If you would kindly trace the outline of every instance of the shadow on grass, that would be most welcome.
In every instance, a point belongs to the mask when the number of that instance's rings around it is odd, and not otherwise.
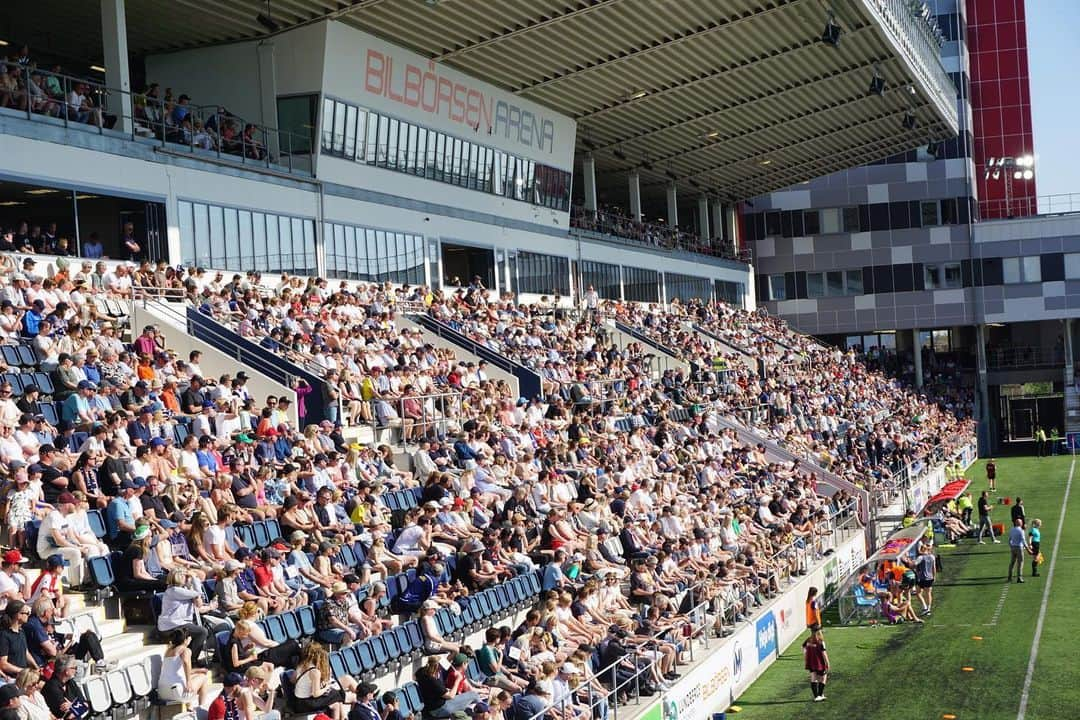
[[[1004,585],[1007,581],[999,576],[992,577],[961,579],[936,583],[935,587],[952,587],[971,586],[994,585]]]
[[[761,707],[791,704],[811,704],[813,701],[806,699],[791,699],[787,700],[752,701],[739,700],[737,704],[744,708],[753,707]]]

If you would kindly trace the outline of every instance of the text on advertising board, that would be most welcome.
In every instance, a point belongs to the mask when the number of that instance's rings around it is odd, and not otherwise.
[[[775,617],[773,611],[768,611],[756,621],[756,644],[758,655],[758,662],[763,662],[768,656],[776,653],[777,649],[777,629]]]
[[[383,96],[394,102],[434,115],[442,116],[476,131],[483,131],[549,153],[553,152],[555,140],[555,125],[553,121],[527,109],[490,96],[477,89],[438,73],[438,67],[432,60],[425,69],[409,63],[395,67],[394,57],[374,49],[367,49],[364,87],[367,92]]]

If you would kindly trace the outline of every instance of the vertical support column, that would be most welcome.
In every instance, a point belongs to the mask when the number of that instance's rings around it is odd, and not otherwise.
[[[920,333],[919,328],[913,328],[912,332],[913,340],[913,351],[915,382],[915,386],[920,389],[923,385],[922,348],[919,337]]]
[[[698,213],[699,235],[703,245],[711,245],[709,202],[708,196],[703,195],[698,198]]]
[[[106,70],[106,85],[112,90],[108,110],[118,118],[114,129],[124,132],[131,132],[133,127],[133,108],[131,92],[128,50],[126,30],[125,0],[101,0],[101,12],[103,59]]]
[[[629,173],[628,179],[629,189],[629,204],[631,216],[635,221],[640,221],[642,216],[640,186],[640,176],[636,169]]]
[[[716,244],[723,245],[728,239],[725,234],[726,230],[724,224],[723,203],[718,199],[711,203],[712,224],[711,222],[712,237]]]
[[[737,252],[742,249],[739,245],[737,214],[738,210],[736,205],[732,204],[723,204],[721,211],[723,218],[723,232],[724,240]]]
[[[673,182],[667,186],[667,212],[668,226],[674,229],[678,227],[678,216],[677,195],[676,184]]]
[[[583,159],[584,193],[584,202],[586,211],[590,213],[595,213],[597,209],[596,176],[595,171],[595,160],[591,153],[587,153]]]
[[[276,91],[276,73],[274,43],[265,41],[257,44],[257,50],[261,119],[263,125],[278,131],[278,121]],[[274,158],[280,158],[282,151],[289,153],[292,149],[290,137],[282,138],[278,132],[268,132],[266,140],[268,153]]]
[[[1067,386],[1074,383],[1075,372],[1073,356],[1073,340],[1072,336],[1073,318],[1069,318],[1064,321],[1065,382]]]
[[[990,417],[988,391],[988,379],[986,345],[986,326],[980,323],[976,328],[977,385],[976,396],[977,436],[980,455],[987,456],[993,453],[991,440],[992,436],[992,430],[990,424]]]

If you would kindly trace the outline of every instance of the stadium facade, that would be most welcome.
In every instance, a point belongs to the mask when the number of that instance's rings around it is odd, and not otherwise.
[[[942,143],[928,134],[923,146],[872,164],[843,171],[755,198],[743,206],[743,221],[755,254],[757,299],[762,306],[788,320],[793,326],[840,346],[859,346],[906,370],[919,383],[943,373],[958,375],[976,391],[984,451],[999,451],[1010,443],[1030,441],[1037,426],[1077,431],[1071,332],[1080,292],[1080,220],[1076,198],[1036,196],[1037,162],[1032,134],[1024,3],[1019,0],[939,0],[933,9],[947,39],[942,58],[956,86],[960,133]],[[890,81],[885,92],[904,92]]]

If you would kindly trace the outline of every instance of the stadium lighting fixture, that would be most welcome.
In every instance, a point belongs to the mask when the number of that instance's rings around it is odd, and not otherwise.
[[[99,65],[90,65],[89,69],[103,74],[106,73],[106,68]]]
[[[877,68],[875,66],[874,74],[870,82],[867,95],[872,95],[883,96],[886,88],[886,81],[880,74]]]
[[[9,45],[8,41],[4,40],[0,40],[0,47],[5,47]]]
[[[906,111],[904,115],[902,122],[902,127],[906,130],[914,130],[917,125],[917,118],[910,111]]]
[[[629,97],[630,100],[635,100],[644,97],[648,94],[648,90],[643,89],[636,92]]]
[[[713,139],[717,138],[720,134],[719,131],[714,131],[707,134],[706,137]]]
[[[769,159],[765,159],[759,163],[763,166],[767,166],[771,164],[773,160]]]
[[[1033,171],[1029,169],[1028,169],[1024,171],[1023,175],[1023,179],[1025,180],[1029,180],[1033,179]]]
[[[280,28],[280,26],[272,17],[270,0],[266,0],[266,12],[257,14],[255,20],[270,32],[277,32]]]
[[[830,10],[828,13],[826,23],[821,38],[823,42],[834,47],[838,46],[842,31],[840,27],[836,22],[834,13]]]

